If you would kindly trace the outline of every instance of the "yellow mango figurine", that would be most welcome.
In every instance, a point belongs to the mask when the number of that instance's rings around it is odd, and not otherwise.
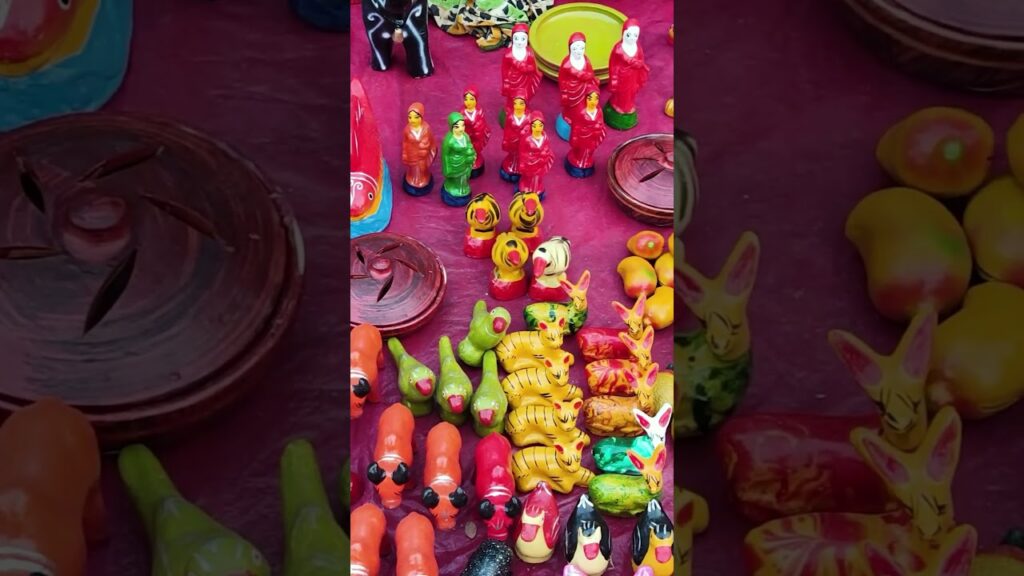
[[[989,183],[971,199],[964,213],[964,229],[969,240],[978,273],[987,280],[1003,281],[1024,288],[1024,186],[1012,177],[1002,177]]]
[[[647,260],[636,255],[626,257],[618,264],[616,271],[621,277],[625,293],[632,298],[636,298],[643,294],[649,296],[653,295],[658,284],[658,278],[654,266]]]
[[[574,444],[550,446],[533,446],[517,451],[512,457],[512,470],[518,491],[522,493],[532,492],[541,481],[546,482],[553,490],[565,494],[570,493],[575,486],[586,487],[595,476],[593,472],[582,466],[582,453],[585,443],[581,440]]]
[[[653,295],[648,299],[646,305],[646,321],[656,330],[660,330],[668,327],[672,325],[674,320],[674,306],[675,294],[672,286],[658,286]]]
[[[666,286],[670,288],[674,287],[674,258],[671,249],[659,256],[655,262],[655,270],[660,286]]]

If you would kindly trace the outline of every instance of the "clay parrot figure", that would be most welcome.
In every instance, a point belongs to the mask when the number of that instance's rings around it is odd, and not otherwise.
[[[470,380],[458,363],[453,352],[451,341],[448,336],[442,336],[439,340],[438,346],[440,363],[440,374],[435,395],[442,419],[457,426],[461,425],[467,420],[467,414],[473,394],[473,388]]]
[[[505,335],[512,319],[508,310],[502,307],[496,307],[488,312],[485,300],[478,300],[474,306],[472,318],[467,336],[459,343],[457,348],[459,359],[468,366],[480,367],[483,359],[484,352],[493,349]]]
[[[408,353],[397,338],[388,338],[387,345],[399,370],[398,377],[398,385],[403,398],[402,402],[417,417],[431,413],[436,377],[433,371]]]
[[[501,433],[504,428],[504,422],[508,406],[508,401],[499,381],[496,354],[489,350],[483,355],[483,370],[480,384],[473,396],[471,407],[471,412],[474,422],[474,431],[482,438],[493,432]]]
[[[342,540],[348,540],[332,514],[312,445],[307,440],[294,440],[286,446],[281,461],[281,488],[287,545],[285,555],[285,576],[341,576],[347,574],[349,569],[348,546],[341,547]]]

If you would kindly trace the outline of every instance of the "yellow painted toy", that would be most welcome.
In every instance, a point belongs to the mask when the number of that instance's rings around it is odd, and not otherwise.
[[[534,429],[523,430],[508,433],[508,437],[516,447],[539,446],[574,445],[581,441],[588,447],[591,443],[591,437],[582,430],[575,426],[569,429],[553,428],[540,430]]]
[[[508,214],[511,227],[509,232],[522,240],[531,252],[538,247],[542,240],[540,227],[544,217],[544,210],[538,194],[530,191],[521,191],[514,195],[508,209]]]
[[[640,472],[640,476],[620,474],[603,474],[595,476],[588,485],[588,492],[592,501],[599,511],[615,516],[628,516],[640,514],[645,510],[651,499],[660,499],[663,489],[663,471],[667,461],[666,445],[657,445],[649,455],[644,457],[641,453],[631,450],[627,451],[629,459]]]
[[[493,255],[493,248],[497,234],[496,230],[500,222],[500,208],[492,195],[485,193],[474,196],[467,206],[465,217],[468,225],[468,229],[464,238],[463,251],[466,256],[472,258],[485,259]]]
[[[583,398],[583,393],[577,386],[568,383],[568,364],[557,365],[549,360],[545,360],[546,368],[529,368],[511,373],[501,381],[501,386],[512,409],[533,405],[550,405],[555,402],[565,402]]]
[[[1024,184],[1008,176],[994,180],[973,196],[964,213],[963,220],[964,229],[970,244],[976,268],[981,276],[987,280],[1002,281],[1024,288]]]
[[[662,285],[657,287],[652,296],[648,298],[646,305],[645,321],[656,330],[661,330],[667,328],[673,324],[674,320],[674,308],[675,294],[673,288],[669,286]]]
[[[522,493],[528,493],[535,489],[539,482],[544,481],[555,491],[565,494],[570,493],[575,486],[586,487],[595,476],[593,472],[582,466],[582,453],[585,443],[581,440],[572,445],[557,445],[553,447],[541,446],[533,446],[517,451],[512,457],[512,471],[515,478],[517,490]]]
[[[508,232],[497,235],[491,254],[491,259],[495,266],[490,280],[489,289],[490,295],[497,300],[506,301],[515,299],[525,295],[528,287],[527,277],[524,268],[527,263],[529,252],[526,244],[521,239]]]
[[[643,434],[643,430],[634,418],[632,410],[637,408],[652,417],[656,412],[653,402],[653,392],[660,365],[653,363],[641,373],[630,371],[627,376],[636,390],[636,395],[628,397],[618,396],[595,396],[585,399],[582,410],[587,431],[596,436],[633,437]]]
[[[562,332],[567,335],[576,333],[586,321],[588,316],[588,307],[587,294],[589,287],[591,275],[589,270],[584,270],[576,284],[571,283],[566,280],[559,282],[569,300],[568,304],[549,302],[540,302],[527,305],[524,310],[524,318],[529,329],[536,330],[539,322],[557,323],[562,319],[567,320]]]
[[[650,567],[649,576],[671,576],[675,573],[674,556],[675,528],[669,516],[664,510],[658,499],[651,499],[646,509],[638,519],[633,532],[631,562],[634,572],[642,566]]]
[[[583,400],[576,400],[568,403],[556,402],[549,406],[541,405],[531,405],[518,408],[512,411],[507,417],[505,423],[505,431],[516,446],[527,446],[532,444],[555,445],[559,439],[567,437],[565,433],[576,429],[576,424],[580,410],[583,404]]]
[[[534,366],[540,367],[544,365],[539,357],[553,351],[560,351],[563,341],[562,329],[565,323],[564,319],[557,323],[539,322],[537,331],[519,331],[506,334],[499,342],[495,350],[502,368],[509,373],[521,369]],[[562,356],[558,360],[565,361]]]
[[[648,326],[640,339],[634,339],[625,333],[620,333],[619,338],[629,351],[632,360],[612,359],[597,360],[586,365],[585,372],[589,388],[593,395],[603,395],[631,396],[636,394],[635,382],[628,377],[631,372],[644,371],[652,364],[652,352],[654,340],[654,329]]]

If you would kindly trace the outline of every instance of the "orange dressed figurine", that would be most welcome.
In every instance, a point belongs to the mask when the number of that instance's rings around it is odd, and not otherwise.
[[[585,52],[586,48],[586,36],[580,32],[575,32],[569,38],[569,53],[560,65],[558,76],[558,82],[560,95],[561,113],[557,119],[556,128],[558,135],[564,140],[568,141],[570,137],[571,126],[575,112],[584,105],[588,86],[597,82],[593,67]]]
[[[498,172],[502,179],[508,182],[515,183],[520,179],[518,158],[520,142],[523,136],[529,132],[529,122],[530,114],[527,108],[527,102],[522,90],[518,90],[512,98],[511,113],[506,117],[503,128],[502,150],[507,153]]]
[[[524,23],[518,23],[513,26],[511,40],[511,46],[503,56],[501,68],[501,93],[505,98],[505,106],[499,117],[499,123],[503,128],[508,115],[514,108],[514,99],[521,96],[527,104],[532,99],[540,83],[542,76],[538,68],[533,50],[529,46],[528,25]]]
[[[549,140],[545,132],[544,116],[541,112],[534,110],[530,116],[530,125],[527,132],[523,133],[520,140],[518,159],[520,175],[520,180],[517,185],[516,192],[535,192],[543,202],[545,195],[543,178],[550,170],[554,163],[554,157]]]
[[[573,120],[573,129],[570,136],[570,150],[566,157],[564,165],[568,173],[575,178],[591,177],[594,173],[594,153],[598,146],[602,143],[606,136],[606,132],[604,116],[598,105],[600,96],[598,84],[591,84],[586,90],[587,95],[584,106],[578,110]]]
[[[640,27],[639,22],[634,18],[629,18],[624,22],[622,39],[614,46],[609,59],[609,90],[612,95],[605,107],[604,114],[608,125],[617,130],[625,130],[635,127],[637,123],[636,97],[639,91],[647,82],[650,68],[646,65],[643,50],[639,43]]]
[[[424,105],[419,102],[413,102],[407,110],[407,124],[403,131],[402,150],[402,163],[407,167],[403,182],[403,189],[409,194],[415,196],[422,196],[430,193],[434,183],[430,168],[437,155],[437,143],[430,126],[424,119]]]
[[[487,124],[483,110],[478,104],[479,92],[475,86],[469,86],[464,91],[464,107],[461,113],[465,121],[465,129],[476,153],[476,157],[470,177],[475,179],[484,173],[484,161],[483,150],[489,141],[491,134],[490,128]]]

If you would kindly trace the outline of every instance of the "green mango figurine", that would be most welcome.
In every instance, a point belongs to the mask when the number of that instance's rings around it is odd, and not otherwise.
[[[504,421],[508,406],[508,401],[502,388],[498,377],[497,358],[493,351],[489,350],[483,354],[483,370],[480,384],[473,396],[471,407],[471,412],[474,422],[474,431],[482,438],[494,432],[501,433],[504,428]]]
[[[473,394],[472,383],[459,364],[453,352],[451,341],[448,336],[442,336],[439,340],[438,346],[440,362],[440,375],[435,394],[435,398],[440,410],[440,415],[442,419],[457,426],[463,424],[467,418],[467,413]]]
[[[397,338],[388,338],[387,345],[398,368],[398,386],[403,397],[402,404],[409,408],[414,416],[424,416],[430,413],[432,409],[432,400],[435,390],[436,377],[433,371],[408,353]]]
[[[349,566],[348,549],[341,546],[346,536],[332,514],[312,445],[306,440],[294,440],[287,445],[281,459],[281,487],[285,527],[287,537],[284,576],[340,576],[348,574]]]
[[[488,313],[485,301],[479,300],[475,304],[468,334],[458,345],[457,349],[459,358],[464,364],[474,367],[480,367],[485,351],[493,349],[505,335],[510,323],[511,317],[509,311],[502,307],[496,307]]]
[[[216,521],[180,495],[158,460],[149,449],[141,445],[131,445],[120,451],[118,462],[120,475],[142,519],[153,549],[152,576],[208,576],[234,574],[245,574],[251,576],[270,576],[270,567],[260,552],[251,544]]]

